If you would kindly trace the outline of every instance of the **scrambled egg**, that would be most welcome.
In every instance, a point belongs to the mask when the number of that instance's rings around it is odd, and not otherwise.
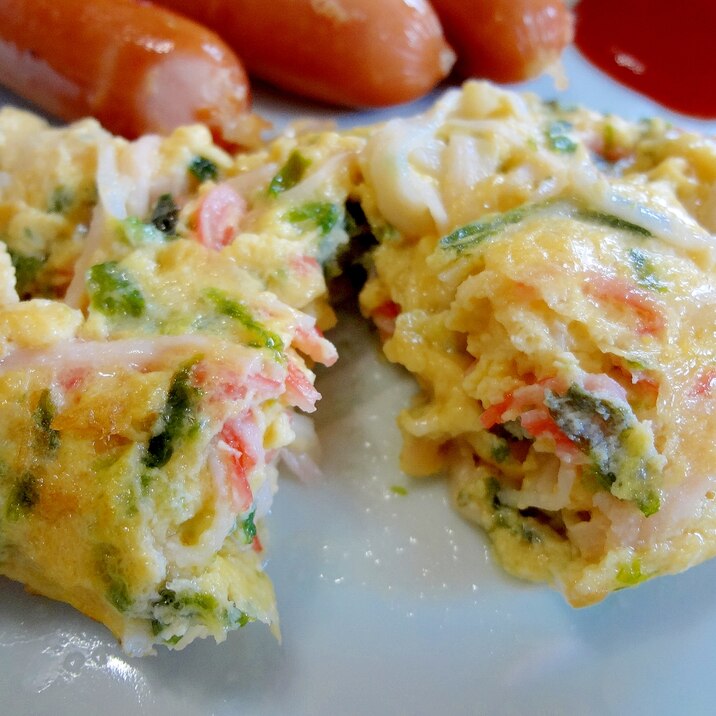
[[[499,559],[509,571],[524,578],[553,582],[575,606],[593,603],[612,591],[660,574],[678,571],[715,554],[716,374],[716,243],[710,232],[716,227],[716,143],[655,121],[633,124],[581,110],[563,108],[477,84],[467,84],[462,92],[448,95],[424,117],[390,122],[371,136],[363,156],[364,191],[382,223],[395,228],[373,253],[374,271],[361,296],[362,309],[383,331],[385,356],[412,372],[424,390],[399,419],[405,439],[403,467],[414,474],[449,473],[456,509],[486,529]]]
[[[0,571],[107,624],[131,653],[145,653],[156,643],[180,649],[197,636],[225,637],[226,631],[256,619],[276,625],[274,595],[260,562],[262,523],[275,490],[278,459],[298,471],[315,470],[306,419],[291,409],[312,410],[318,397],[310,367],[337,359],[322,330],[334,324],[326,283],[336,298],[362,273],[361,309],[383,336],[385,355],[414,374],[423,392],[398,418],[404,436],[403,467],[415,475],[448,474],[456,509],[486,530],[503,565],[520,577],[553,582],[575,606],[593,603],[612,591],[662,573],[678,571],[715,554],[716,302],[713,231],[716,226],[716,145],[653,120],[638,125],[469,82],[422,116],[344,132],[291,130],[257,152],[231,157],[212,144],[207,129],[192,127],[130,143],[111,137],[91,120],[54,130],[37,118],[6,108],[0,118]]]
[[[130,653],[147,653],[155,643],[181,649],[199,635],[223,639],[227,631],[258,619],[278,628],[273,589],[261,566],[263,520],[276,489],[277,460],[305,469],[311,468],[311,433],[293,407],[311,412],[319,395],[313,386],[312,362],[333,363],[337,354],[320,330],[334,321],[318,256],[325,242],[346,243],[340,215],[313,194],[297,204],[283,198],[300,176],[265,157],[257,177],[253,177],[213,144],[206,128],[182,128],[168,138],[146,137],[131,144],[110,136],[91,120],[58,130],[27,114],[6,108],[0,115],[0,481],[0,571],[43,594],[66,601],[109,626]]]

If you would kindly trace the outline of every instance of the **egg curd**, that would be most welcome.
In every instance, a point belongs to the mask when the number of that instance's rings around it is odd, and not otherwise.
[[[485,529],[500,561],[513,575],[555,584],[574,606],[592,604],[613,591],[664,573],[679,571],[716,554],[716,242],[710,232],[716,228],[716,142],[651,121],[637,124],[548,103],[474,83],[446,96],[426,116],[390,122],[371,135],[363,155],[364,191],[381,224],[391,226],[372,256],[375,269],[361,296],[362,309],[382,330],[387,359],[405,366],[418,380],[423,392],[398,419],[404,436],[403,467],[415,475],[447,472],[456,510]]]
[[[261,168],[253,177],[213,144],[209,132],[200,126],[179,130],[167,138],[145,137],[132,144],[110,136],[91,120],[57,130],[25,112],[5,108],[0,115],[0,524],[0,572],[43,594],[65,601],[109,626],[131,654],[147,653],[155,643],[181,649],[198,635],[223,639],[227,631],[257,619],[278,628],[273,590],[261,566],[263,522],[276,488],[277,460],[308,476],[317,470],[312,455],[315,440],[308,419],[292,410],[312,411],[319,395],[313,386],[312,362],[333,363],[337,353],[320,331],[333,321],[318,255],[327,242],[336,246],[347,241],[340,214],[324,197],[294,205],[283,197],[298,178],[288,157],[262,157]]]
[[[295,126],[257,152],[232,157],[213,145],[207,129],[192,127],[130,143],[111,136],[90,120],[58,130],[25,113],[5,108],[0,118],[0,571],[107,624],[131,654],[147,653],[155,643],[181,649],[198,635],[218,638],[253,619],[277,626],[274,592],[261,566],[263,522],[275,491],[278,460],[306,478],[317,472],[311,423],[302,413],[314,410],[313,363],[333,364],[336,351],[321,333],[335,322],[326,285],[343,297],[348,278],[367,273],[359,307],[379,328],[386,357],[415,375],[421,394],[398,418],[404,437],[403,468],[416,476],[447,475],[457,511],[485,529],[503,566],[520,577],[554,583],[573,605],[585,605],[658,574],[679,571],[716,554],[716,269],[716,143],[655,120],[634,124],[473,83],[449,92],[425,115],[345,132]]]

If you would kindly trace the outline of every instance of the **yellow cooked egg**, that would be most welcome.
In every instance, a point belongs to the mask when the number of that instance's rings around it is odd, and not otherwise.
[[[204,127],[182,128],[166,138],[146,137],[131,143],[110,136],[91,120],[57,130],[24,113],[5,108],[0,121],[0,571],[39,592],[63,600],[106,624],[132,653],[147,653],[155,643],[181,649],[198,635],[218,638],[254,619],[277,626],[273,590],[261,566],[263,520],[275,491],[278,460],[298,470],[313,470],[311,428],[293,408],[311,412],[319,396],[313,385],[313,362],[334,363],[336,351],[321,333],[336,321],[327,296],[342,297],[351,281],[363,278],[359,307],[380,332],[386,357],[411,372],[422,390],[398,418],[404,438],[403,467],[415,476],[446,475],[457,511],[486,530],[502,565],[517,576],[553,583],[573,605],[585,605],[656,575],[682,570],[713,555],[716,406],[716,291],[713,230],[716,226],[716,147],[712,141],[653,121],[634,124],[472,82],[447,94],[425,115],[347,131],[289,132],[255,152],[232,157],[214,145]]]

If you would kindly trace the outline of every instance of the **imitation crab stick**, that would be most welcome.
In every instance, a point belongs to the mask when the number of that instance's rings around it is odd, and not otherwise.
[[[248,81],[240,61],[215,34],[191,21],[164,10],[136,0],[62,0],[0,0],[0,83],[57,117],[67,121],[92,114],[111,132],[133,138],[146,132],[165,132],[181,124],[203,121],[223,140],[240,143],[247,124],[242,122],[249,103]]]
[[[412,100],[428,92],[450,71],[454,56],[445,41],[438,18],[427,0],[211,0],[159,0],[160,4],[182,13],[218,32],[242,58],[251,73],[282,88],[329,103],[351,106],[383,106]]]
[[[573,19],[563,0],[431,0],[443,25],[446,37],[459,56],[455,70],[464,77],[482,77],[502,82],[520,81],[536,75],[557,61],[562,50],[573,38]]]
[[[246,211],[246,201],[227,184],[218,184],[201,198],[198,210],[197,221],[197,234],[200,242],[207,247],[218,250],[232,242],[235,236],[237,228],[245,215]]]

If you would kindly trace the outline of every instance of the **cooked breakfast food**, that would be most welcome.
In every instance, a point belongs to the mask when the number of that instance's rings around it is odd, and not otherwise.
[[[251,74],[286,90],[325,102],[353,107],[387,106],[413,100],[429,92],[450,72],[455,56],[445,39],[437,14],[428,0],[274,0],[269,3],[262,0],[216,0],[204,4],[190,0],[158,0],[159,4],[193,19],[214,30],[241,56]]]
[[[27,113],[5,108],[0,114],[0,327],[0,572],[25,583],[31,590],[68,602],[108,626],[131,654],[147,653],[155,642],[181,649],[198,635],[223,639],[227,631],[257,619],[277,628],[273,590],[261,566],[264,519],[276,488],[276,463],[282,456],[297,469],[310,470],[311,431],[292,407],[311,412],[318,397],[307,360],[333,363],[336,351],[316,327],[331,322],[322,275],[314,254],[315,233],[281,237],[254,223],[246,176],[239,187],[232,185],[234,161],[214,145],[206,127],[182,128],[165,139],[149,135],[132,144],[110,136],[91,119],[60,130]],[[287,453],[298,432],[303,443]],[[276,166],[276,186],[287,181]],[[236,239],[242,225],[248,230],[240,242]]]
[[[460,77],[481,77],[497,81],[514,81],[534,76],[552,67],[572,37],[572,13],[561,0],[475,0],[466,3],[447,0],[273,0],[219,0],[201,3],[184,0],[98,0],[90,4],[74,0],[65,0],[60,8],[49,0],[3,0],[0,4],[0,83],[55,117],[68,121],[92,115],[110,131],[131,139],[149,132],[167,132],[190,121],[206,123],[225,146],[255,146],[266,124],[248,113],[249,89],[242,62],[253,75],[283,89],[333,105],[353,107],[387,106],[414,100],[428,93],[449,74],[457,57]],[[453,48],[446,41],[442,22]]]
[[[93,115],[111,132],[130,138],[151,132],[167,133],[178,126],[201,121],[226,143],[253,144],[263,125],[247,112],[250,102],[248,80],[241,61],[219,37],[200,25],[167,10],[134,0],[98,0],[88,3],[77,0],[64,0],[61,6],[49,0],[4,0],[0,4],[0,83],[56,117],[68,121]]]
[[[457,55],[455,71],[464,78],[485,78],[501,82],[516,82],[536,76],[557,63],[563,50],[573,39],[573,16],[563,0],[431,0],[445,31],[446,38]]]
[[[385,355],[414,374],[423,389],[418,400],[399,417],[405,440],[402,460],[408,473],[448,472],[456,509],[486,530],[501,563],[517,576],[554,583],[574,606],[594,603],[613,591],[660,574],[680,571],[715,554],[716,376],[716,241],[716,142],[677,130],[658,120],[635,123],[503,92],[483,84],[467,84],[462,92],[448,94],[425,117],[392,121],[372,133],[362,157],[369,217],[391,227],[373,254],[374,274],[361,294],[362,307],[385,334]]]
[[[386,356],[415,375],[421,394],[398,418],[404,436],[403,467],[413,475],[447,475],[458,512],[485,529],[503,566],[517,576],[554,583],[573,605],[586,605],[650,577],[684,569],[715,554],[716,308],[713,231],[716,226],[716,146],[712,140],[671,128],[659,120],[633,123],[473,83],[448,93],[425,115],[342,132],[309,125],[293,127],[260,150],[231,157],[213,144],[208,129],[196,126],[130,143],[110,136],[91,119],[60,130],[12,108],[0,112],[0,486],[0,571],[105,623],[132,653],[145,653],[156,643],[180,649],[197,636],[216,636],[254,619],[276,624],[273,592],[261,566],[263,521],[276,488],[276,460],[305,475],[315,472],[307,417],[319,396],[313,385],[312,361],[331,365],[337,354],[321,332],[335,321],[325,290],[358,264],[368,273],[360,308],[379,328]]]

